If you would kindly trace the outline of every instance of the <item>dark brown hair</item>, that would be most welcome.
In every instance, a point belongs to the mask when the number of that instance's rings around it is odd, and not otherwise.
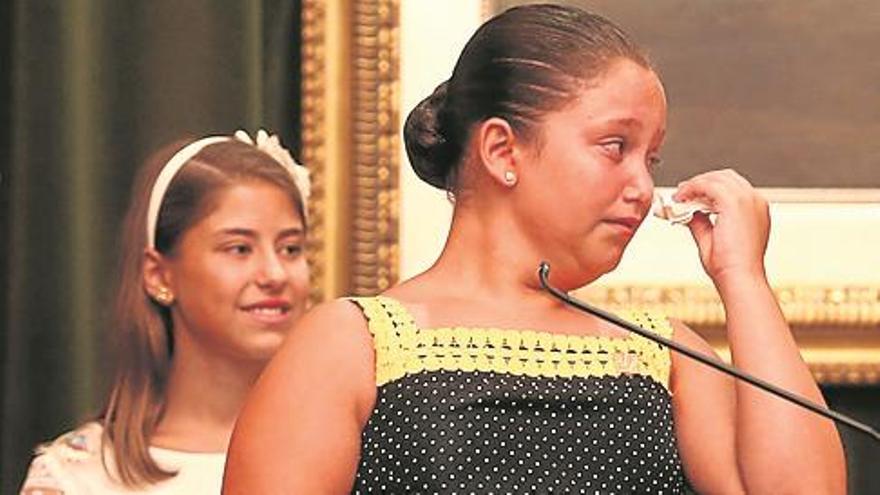
[[[140,170],[134,184],[131,203],[124,222],[122,237],[122,256],[114,309],[113,339],[116,349],[116,372],[108,400],[102,414],[103,442],[111,448],[116,468],[114,473],[125,485],[133,487],[157,482],[176,474],[162,469],[149,454],[150,439],[163,413],[166,382],[173,352],[172,324],[169,309],[153,301],[145,292],[142,273],[146,236],[147,208],[153,184],[164,165],[187,142],[179,141],[160,150],[149,159]],[[234,184],[251,181],[261,181],[273,184],[288,192],[305,224],[304,206],[300,193],[288,172],[267,154],[248,144],[232,140],[206,146],[180,170],[171,182],[160,206],[156,230],[156,250],[171,257],[183,234],[213,210],[217,197],[222,190]]]
[[[431,185],[452,192],[458,187],[457,171],[473,125],[492,117],[504,118],[523,138],[532,138],[536,123],[547,113],[562,108],[576,97],[577,91],[602,74],[615,59],[626,58],[650,69],[647,58],[621,29],[605,18],[571,6],[540,4],[512,8],[484,23],[469,40],[456,63],[452,76],[410,112],[404,130],[407,154],[417,175]]]

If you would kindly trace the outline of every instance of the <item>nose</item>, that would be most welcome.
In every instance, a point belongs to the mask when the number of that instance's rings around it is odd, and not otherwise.
[[[258,270],[256,278],[257,285],[263,288],[271,289],[283,286],[287,279],[287,273],[277,253],[273,250],[270,250],[261,260],[261,265]]]
[[[627,183],[624,188],[623,197],[628,202],[636,202],[645,205],[650,205],[653,197],[654,181],[651,174],[643,164],[637,164]]]

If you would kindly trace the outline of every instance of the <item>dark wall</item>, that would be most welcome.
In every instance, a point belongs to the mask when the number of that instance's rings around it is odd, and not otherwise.
[[[10,125],[11,81],[9,77],[0,77],[0,294],[6,294],[9,290],[9,246],[7,241],[9,230],[10,195],[8,179],[10,167],[9,141],[10,137],[9,131]],[[10,73],[11,41],[11,6],[9,2],[0,2],[0,74],[6,75]],[[5,320],[8,301],[7,297],[0,297],[0,336],[6,336]],[[7,356],[7,338],[0,338],[0,356]],[[7,392],[5,385],[5,380],[0,379],[0,397],[5,397]],[[0,446],[4,441],[4,429],[0,427]],[[0,414],[0,423],[5,422],[6,418]],[[0,491],[5,487],[0,486]]]
[[[0,76],[0,111],[0,294],[6,294],[10,291],[9,276],[9,244],[7,240],[9,235],[9,213],[11,204],[9,180],[10,158],[11,92],[10,64],[11,56],[11,2],[0,2]],[[7,357],[8,349],[6,318],[8,311],[8,298],[0,295],[0,338],[0,356]],[[0,398],[8,396],[4,379],[0,379]],[[0,427],[0,446],[5,443],[5,428]],[[9,487],[6,483],[0,483],[0,491],[5,493]],[[8,420],[4,414],[0,414],[0,425]],[[0,457],[0,462],[7,462],[4,457]]]
[[[299,4],[296,0],[218,0],[84,1],[14,0],[0,3],[0,207],[0,267],[3,283],[0,299],[0,386],[3,392],[0,407],[0,493],[16,493],[34,446],[71,428],[100,409],[109,380],[107,315],[118,257],[118,232],[136,167],[158,146],[180,137],[272,128],[298,156]]]
[[[878,471],[878,459],[880,459],[880,444],[864,434],[848,427],[840,426],[839,430],[842,436],[846,450],[849,482],[849,493],[855,495],[880,493],[880,471]],[[880,432],[880,386],[825,386],[823,391],[829,406],[833,409],[864,423]]]
[[[658,175],[658,184],[671,185],[710,168],[733,167],[760,187],[811,187],[880,188],[880,103],[880,58],[875,54],[880,43],[880,10],[875,0],[819,0],[804,2],[797,0],[741,0],[734,2],[695,0],[657,1],[639,0],[572,0],[556,2],[577,5],[614,20],[645,48],[661,74],[669,101],[668,137],[663,151],[664,163]],[[526,0],[495,0],[492,7],[497,11],[514,5],[537,2]]]

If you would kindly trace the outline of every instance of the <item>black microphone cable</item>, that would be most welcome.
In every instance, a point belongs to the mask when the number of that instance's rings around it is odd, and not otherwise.
[[[587,304],[550,285],[548,278],[550,267],[548,263],[541,261],[538,270],[538,274],[542,287],[563,302],[606,321],[626,329],[639,335],[671,349],[712,368],[746,382],[771,394],[788,401],[822,416],[853,428],[869,436],[880,444],[880,433],[872,428],[845,415],[822,406],[789,391],[771,384],[720,361],[693,350],[670,339],[664,338],[608,312]]]

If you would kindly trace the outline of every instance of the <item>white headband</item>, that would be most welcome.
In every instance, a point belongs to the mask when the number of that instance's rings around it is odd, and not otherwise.
[[[159,174],[152,188],[148,204],[146,230],[148,247],[155,249],[155,238],[160,207],[171,181],[185,164],[207,146],[226,141],[237,140],[254,146],[270,155],[280,165],[290,173],[298,190],[303,203],[304,214],[306,214],[308,198],[310,194],[310,183],[308,170],[295,162],[287,149],[282,146],[276,135],[270,135],[261,128],[256,135],[255,141],[244,131],[240,130],[235,132],[234,136],[209,136],[190,143],[177,152],[165,165]]]

